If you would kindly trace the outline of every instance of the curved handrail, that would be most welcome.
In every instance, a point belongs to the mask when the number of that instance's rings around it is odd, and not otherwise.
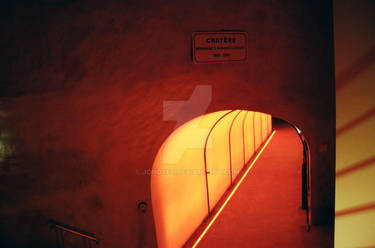
[[[208,175],[207,166],[207,145],[210,135],[217,124],[226,116],[235,111],[236,110],[230,110],[218,119],[210,129],[205,141],[204,150],[204,157],[205,175],[206,184],[207,200],[208,212],[208,216],[210,216],[210,208],[209,195],[208,182],[208,178],[207,173]]]
[[[262,115],[263,114],[259,113],[260,117],[260,130],[261,138],[261,142],[262,144],[264,140],[263,137],[263,130],[262,121],[263,123],[262,119]]]
[[[254,142],[254,148],[253,151],[254,149],[254,153],[255,155],[257,150],[256,146],[255,131],[255,116],[256,112],[253,112],[253,134],[254,140],[253,138]]]
[[[242,128],[242,132],[243,148],[243,166],[247,165],[246,164],[246,154],[245,141],[245,137],[244,128],[245,122],[248,112],[247,110],[245,113],[244,119],[243,117]]]
[[[234,122],[239,115],[242,111],[243,110],[239,110],[239,111],[235,117],[233,119],[230,126],[229,131],[229,150],[230,166],[230,170],[231,186],[233,182],[232,171],[232,166],[231,149],[231,135],[232,127],[234,123]]]
[[[288,123],[288,124],[292,126],[295,130],[300,139],[303,146],[303,151],[304,159],[303,163],[307,164],[306,165],[306,184],[307,196],[306,213],[307,231],[309,232],[311,227],[310,218],[310,214],[309,201],[311,200],[309,196],[310,188],[310,153],[308,144],[304,136],[297,127],[293,125]]]
[[[208,174],[210,173],[207,168],[207,147],[208,141],[214,129],[221,120],[225,117],[237,110],[230,110],[224,114],[218,119],[215,122],[210,129],[208,133],[205,141],[204,150],[204,159],[205,175],[206,193],[208,213],[208,218],[211,214],[210,205],[210,200],[208,180]],[[249,112],[253,112],[253,127],[254,139],[253,137],[254,143],[254,154],[256,154],[257,148],[256,149],[255,128],[255,117],[257,112],[249,111],[245,111],[245,115],[242,121],[242,128],[243,150],[243,166],[245,166],[247,161],[246,160],[245,135],[244,131],[245,127],[245,123],[247,115]],[[231,147],[231,132],[234,122],[239,115],[243,110],[239,110],[239,111],[235,116],[232,121],[229,128],[229,150],[230,174],[231,184],[232,186],[233,179],[232,170]],[[261,143],[263,143],[263,136],[262,131],[263,133],[262,126],[261,127],[260,129],[261,135]],[[260,116],[261,125],[262,125],[262,117]]]

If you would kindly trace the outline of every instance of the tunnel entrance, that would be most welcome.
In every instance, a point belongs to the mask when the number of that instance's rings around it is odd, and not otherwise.
[[[286,123],[265,113],[242,110],[226,110],[200,116],[189,121],[174,131],[165,141],[159,150],[154,162],[151,178],[151,193],[154,219],[157,237],[158,247],[196,247],[216,219],[222,211],[271,140],[275,132],[273,126],[277,127],[286,125]],[[306,195],[300,205],[308,211],[309,187],[308,172],[309,154],[307,143],[299,129],[291,125],[298,134],[305,149],[301,149],[302,159],[300,171],[305,163],[305,173],[300,173],[304,176],[301,192]],[[309,224],[309,217],[307,213],[307,221]]]

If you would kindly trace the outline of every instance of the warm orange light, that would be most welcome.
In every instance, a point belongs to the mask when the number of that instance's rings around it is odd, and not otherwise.
[[[244,163],[243,152],[243,134],[242,125],[245,114],[246,111],[241,111],[236,119],[234,120],[230,135],[231,145],[230,143],[231,147],[232,179],[234,180],[243,167]]]
[[[249,112],[244,122],[243,136],[244,148],[244,162],[247,163],[254,154],[255,150],[254,143],[254,125],[253,127],[254,122],[253,117],[254,119],[254,112]],[[244,165],[243,163],[240,169],[242,169]],[[239,170],[238,169],[237,174],[241,171]]]
[[[256,113],[257,117],[254,121],[254,112],[237,110],[233,111],[226,110],[207,114],[193,119],[181,126],[172,133],[163,144],[156,157],[151,172],[151,194],[158,247],[169,248],[181,247],[198,228],[215,207],[223,196],[239,173],[249,161],[256,150],[261,149],[260,145],[269,133],[264,127],[268,124],[260,119],[267,115],[260,113]],[[255,137],[256,135],[259,147],[255,148]],[[263,135],[259,134],[263,131]]]
[[[255,139],[255,150],[257,150],[260,146],[262,143],[262,132],[261,117],[261,113],[257,112],[255,112],[254,115],[254,121]]]
[[[193,248],[195,248],[199,243],[210,228],[222,211],[238,188],[253,166],[257,160],[269,143],[272,138],[276,132],[276,129],[270,136],[266,142],[247,169],[229,195],[222,205],[211,220],[207,226],[196,241],[192,247]]]
[[[160,149],[155,159],[151,176],[151,192],[158,247],[167,248],[181,247],[201,223],[203,219],[207,217],[207,191],[205,178],[204,161],[203,157],[206,137],[214,123],[229,111],[222,111],[204,115],[196,118],[184,124],[177,129],[169,136]],[[207,145],[207,150],[216,150],[218,146],[222,147],[219,139],[216,143],[216,131]],[[222,152],[220,158],[229,155]]]
[[[231,185],[230,169],[229,146],[228,144],[229,130],[230,125],[237,112],[232,112],[226,116],[213,128],[208,140],[209,147],[207,147],[206,154],[207,171],[210,173],[207,176],[209,200],[210,212],[214,207],[218,203],[222,196]]]

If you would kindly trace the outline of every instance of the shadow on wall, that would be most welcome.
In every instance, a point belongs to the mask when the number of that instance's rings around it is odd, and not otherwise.
[[[375,8],[375,1],[362,1],[358,2],[346,1],[334,1],[335,14],[334,18],[335,24],[334,34],[335,38],[336,103],[336,175],[335,214],[335,247],[375,247],[375,196],[374,192],[375,184],[375,154],[374,150],[375,140],[374,128],[375,124],[375,105],[374,98],[375,86],[374,82],[375,76],[375,51],[374,20],[373,15]]]

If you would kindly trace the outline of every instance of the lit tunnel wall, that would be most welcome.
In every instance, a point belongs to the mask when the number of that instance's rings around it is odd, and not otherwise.
[[[261,145],[268,137],[272,130],[272,123],[271,116],[263,113],[238,110],[227,110],[207,114],[196,118],[186,123],[173,132],[165,141],[161,147],[154,161],[151,179],[151,192],[158,247],[181,247],[199,226],[212,210],[243,168],[252,158]]]

